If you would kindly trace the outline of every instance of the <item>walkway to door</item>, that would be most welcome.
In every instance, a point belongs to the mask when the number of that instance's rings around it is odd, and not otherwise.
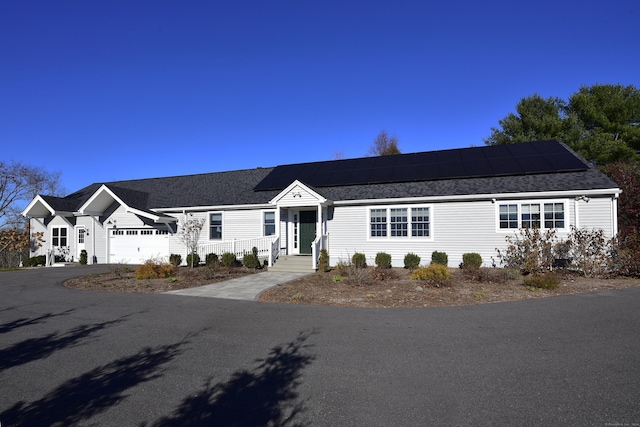
[[[188,296],[244,300],[258,300],[259,296],[266,290],[277,285],[305,276],[310,273],[272,272],[271,271],[247,275],[242,277],[209,285],[202,286],[166,292],[166,294],[172,294]]]

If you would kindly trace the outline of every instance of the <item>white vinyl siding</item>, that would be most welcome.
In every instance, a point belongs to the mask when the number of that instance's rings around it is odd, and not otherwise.
[[[234,211],[224,211],[224,220],[223,237],[225,242],[234,239],[238,240],[255,238],[261,236],[263,232],[263,220],[262,213],[265,211],[257,210],[238,210]]]
[[[593,197],[588,202],[582,201],[577,201],[577,210],[578,216],[577,220],[579,228],[585,227],[590,229],[595,228],[600,228],[604,230],[606,235],[610,238],[613,234],[613,228],[612,209],[615,202],[611,197]]]

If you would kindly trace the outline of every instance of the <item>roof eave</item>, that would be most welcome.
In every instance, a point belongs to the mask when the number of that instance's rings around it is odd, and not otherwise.
[[[540,199],[543,198],[555,198],[587,196],[609,196],[617,198],[621,192],[621,188],[605,188],[607,189],[575,190],[529,192],[499,193],[476,194],[454,195],[445,195],[414,197],[385,198],[381,199],[360,199],[335,201],[334,205],[375,204],[403,203],[416,202],[436,202],[459,201],[498,200],[523,199],[534,198]]]

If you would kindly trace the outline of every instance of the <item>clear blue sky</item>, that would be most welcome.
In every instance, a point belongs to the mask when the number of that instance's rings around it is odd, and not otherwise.
[[[567,98],[581,86],[606,83],[640,86],[640,4],[637,0],[445,1],[336,1],[92,0],[0,1],[0,159],[15,160],[61,172],[63,185],[69,193],[94,182],[211,172],[334,159],[337,151],[347,158],[364,156],[381,129],[398,136],[402,153],[481,145],[501,118],[512,112],[521,98],[534,94]]]

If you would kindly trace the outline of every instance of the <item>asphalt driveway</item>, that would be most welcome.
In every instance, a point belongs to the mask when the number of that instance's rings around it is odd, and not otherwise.
[[[463,307],[412,309],[360,309],[286,305],[162,294],[146,295],[71,290],[60,285],[65,278],[98,271],[105,266],[41,269],[0,273],[0,422],[3,427],[14,425],[185,426],[218,425],[401,426],[412,425],[640,425],[640,288],[508,303]]]

